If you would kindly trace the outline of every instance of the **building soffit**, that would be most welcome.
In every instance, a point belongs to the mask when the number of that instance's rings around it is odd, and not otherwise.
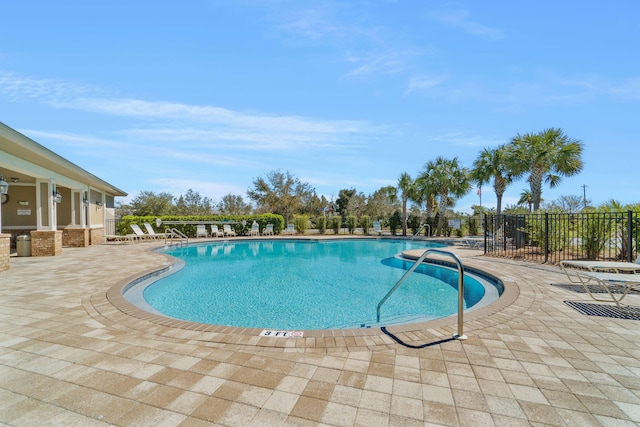
[[[84,184],[114,196],[127,196],[127,193],[115,187],[78,166],[13,129],[0,122],[0,150],[10,155],[62,176]],[[12,165],[6,165],[7,168]]]

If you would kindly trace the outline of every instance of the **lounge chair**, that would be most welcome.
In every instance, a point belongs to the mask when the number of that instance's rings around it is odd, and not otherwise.
[[[283,231],[283,235],[294,235],[295,233],[295,228],[293,224],[288,224],[286,229],[284,230]]]
[[[260,236],[259,225],[256,221],[253,221],[253,222],[249,231],[248,230],[248,235],[251,236]]]
[[[209,235],[205,226],[206,225],[201,224],[197,224],[196,237],[196,238],[201,237],[209,237]]]
[[[217,225],[211,225],[211,237],[224,237],[224,233],[221,231],[219,229]]]
[[[380,221],[374,221],[372,224],[373,228],[373,232],[379,235],[383,234],[382,233],[381,225]]]
[[[153,238],[159,239],[163,239],[167,237],[166,236],[165,233],[156,233],[155,231],[149,223],[145,223],[143,224],[149,235]]]
[[[263,230],[262,234],[265,235],[274,235],[273,224],[270,223],[266,225],[266,226]]]
[[[136,239],[136,235],[132,234],[129,234],[125,235],[104,235],[106,243],[107,242],[120,243],[134,243]]]
[[[583,283],[583,278],[578,277],[577,274],[580,271],[619,273],[640,273],[640,255],[634,263],[615,261],[595,261],[591,260],[587,261],[565,260],[560,262],[560,266],[572,283]]]
[[[605,302],[613,302],[619,307],[621,307],[620,301],[624,299],[633,288],[640,288],[640,274],[614,273],[598,272],[592,271],[576,270],[576,274],[586,292],[596,301]],[[599,298],[594,296],[588,284],[592,280],[601,286],[607,293],[610,298]],[[623,286],[625,290],[619,298],[615,297],[610,288],[615,285]]]
[[[155,237],[143,232],[141,228],[136,224],[130,224],[131,229],[133,230],[137,239],[147,239],[145,240],[151,239],[155,239]]]
[[[230,224],[224,224],[223,226],[223,230],[224,236],[236,236],[236,232],[232,229]]]

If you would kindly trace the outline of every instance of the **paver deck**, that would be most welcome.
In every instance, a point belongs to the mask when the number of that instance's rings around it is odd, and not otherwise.
[[[264,338],[250,330],[166,321],[129,308],[111,290],[144,273],[170,265],[170,258],[150,250],[160,242],[129,244],[108,244],[76,249],[67,247],[59,257],[11,258],[11,269],[0,273],[0,423],[21,426],[59,425],[186,426],[220,425],[225,426],[410,426],[414,425],[475,426],[635,426],[640,424],[640,325],[638,321],[582,315],[563,301],[594,303],[586,294],[576,292],[568,283],[560,268],[486,257],[476,250],[453,248],[466,265],[484,270],[505,281],[506,293],[497,304],[469,313],[465,318],[466,341],[449,339],[456,330],[456,318],[389,329],[390,334],[374,329],[306,333],[304,338]],[[640,295],[630,295],[625,301],[640,307]]]

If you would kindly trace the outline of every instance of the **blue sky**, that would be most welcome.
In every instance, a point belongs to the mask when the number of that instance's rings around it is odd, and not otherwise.
[[[58,2],[25,0],[3,4],[3,23],[0,27],[0,120],[133,196],[144,190],[180,195],[191,189],[218,202],[226,193],[245,195],[255,178],[274,170],[288,171],[328,198],[336,198],[340,189],[353,188],[368,195],[384,185],[395,185],[403,171],[416,178],[426,163],[440,156],[457,159],[469,167],[482,148],[508,142],[514,135],[557,127],[584,144],[584,169],[579,175],[564,179],[558,189],[543,188],[543,200],[552,201],[562,195],[585,195],[597,205],[613,198],[624,204],[640,202],[637,167],[640,151],[640,60],[638,54],[640,1],[547,1],[525,2],[487,1],[249,1],[68,1]],[[515,203],[528,184],[523,179],[508,187],[502,206]],[[475,189],[456,203],[455,210],[466,211],[479,202]],[[495,197],[490,186],[484,186],[482,204],[495,207]]]

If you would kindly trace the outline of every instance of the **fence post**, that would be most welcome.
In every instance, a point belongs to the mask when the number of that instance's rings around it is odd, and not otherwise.
[[[544,263],[548,263],[549,249],[549,214],[545,212],[545,245],[544,252],[545,252],[544,259],[545,257]]]
[[[488,251],[488,235],[489,231],[488,226],[488,221],[489,217],[487,213],[485,213],[484,216],[484,222],[483,226],[484,232],[484,254],[486,255]]]
[[[628,233],[627,237],[628,245],[627,243],[628,249],[627,253],[628,252],[627,256],[628,258],[628,262],[632,262],[633,260],[633,246],[634,248],[633,241],[633,212],[630,210],[628,210],[627,215],[627,225]]]

